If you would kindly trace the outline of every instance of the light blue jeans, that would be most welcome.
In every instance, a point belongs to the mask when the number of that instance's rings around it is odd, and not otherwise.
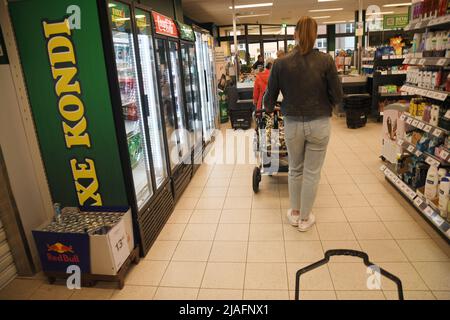
[[[305,117],[298,117],[286,116],[284,119],[286,144],[288,151],[289,172],[288,179],[291,209],[300,210],[300,219],[308,219],[312,209],[316,196],[321,174],[321,171],[324,161],[330,136],[330,132],[331,126],[329,117],[316,118],[311,120]]]

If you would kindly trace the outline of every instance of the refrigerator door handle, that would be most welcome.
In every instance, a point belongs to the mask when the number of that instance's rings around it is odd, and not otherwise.
[[[148,95],[146,94],[144,94],[143,105],[143,109],[144,117],[148,118],[150,115],[149,110],[148,99]]]
[[[204,70],[204,77],[206,90],[206,94],[207,102],[209,102],[209,99],[208,86],[206,72],[206,70]]]

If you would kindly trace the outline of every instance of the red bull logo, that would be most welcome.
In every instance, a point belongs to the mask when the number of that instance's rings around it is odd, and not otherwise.
[[[60,254],[67,253],[67,252],[74,253],[72,246],[66,246],[63,244],[59,242],[52,245],[47,245],[47,247],[48,251],[52,251]]]
[[[59,242],[56,243],[51,245],[47,245],[47,258],[49,261],[56,262],[62,262],[79,263],[80,261],[78,255],[76,255],[74,251],[72,246],[67,246]]]

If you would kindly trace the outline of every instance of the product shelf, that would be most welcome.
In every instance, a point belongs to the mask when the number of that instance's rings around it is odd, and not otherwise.
[[[420,66],[427,66],[442,67],[446,67],[450,65],[450,58],[440,57],[408,57],[404,59],[403,64],[413,65]]]
[[[439,17],[425,20],[423,19],[412,20],[404,29],[404,31],[415,31],[431,27],[434,28],[446,27],[446,25],[450,23],[450,15],[446,15]]]
[[[412,95],[407,94],[409,93],[403,92],[398,92],[396,93],[379,93],[379,96],[382,97],[411,97]]]
[[[402,86],[400,90],[409,94],[414,95],[418,95],[432,99],[440,101],[445,101],[450,93],[450,92],[445,91],[441,90],[435,90],[423,88],[421,88],[415,85],[410,84],[406,84]]]
[[[423,195],[423,191],[419,189],[415,191],[400,178],[395,169],[394,165],[390,164],[386,164],[381,166],[380,170],[384,173],[386,180],[394,187],[395,187],[406,200],[411,203],[424,219],[434,227],[449,244],[450,242],[450,223],[440,216],[435,204],[430,205]]]
[[[400,117],[400,119],[406,122],[407,124],[425,132],[430,133],[437,137],[440,137],[448,135],[448,131],[444,129],[437,126],[434,126],[428,123],[418,119],[408,113],[404,112]]]
[[[450,165],[449,161],[449,157],[448,153],[447,156],[445,160],[439,158],[429,153],[420,151],[413,145],[408,142],[403,140],[404,139],[398,139],[396,143],[404,149],[404,150],[410,154],[418,157],[422,157],[427,164],[432,165],[437,167],[441,167]]]

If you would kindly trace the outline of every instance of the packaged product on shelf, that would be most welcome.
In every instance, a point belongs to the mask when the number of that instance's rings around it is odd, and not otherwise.
[[[439,188],[439,208],[440,214],[443,218],[447,218],[448,216],[448,206],[450,186],[450,181],[447,177],[443,177],[440,181]]]
[[[444,168],[439,168],[438,172],[439,180],[440,181],[447,176],[447,170]]]
[[[431,115],[429,123],[434,126],[438,126],[439,118],[439,113],[440,109],[439,106],[435,105],[432,105],[431,110]]]
[[[427,176],[426,179],[424,195],[429,200],[433,200],[437,197],[438,187],[438,181],[439,183],[438,176],[438,171],[437,167],[433,166],[430,166],[428,170]]]
[[[142,157],[143,150],[141,142],[142,141],[142,137],[140,132],[133,132],[135,133],[129,135],[127,138],[128,145],[128,149],[130,157],[131,167],[134,168],[138,165]]]
[[[122,107],[123,114],[125,119],[131,121],[138,121],[139,117],[138,116],[138,109],[136,103],[134,101],[127,104]]]

